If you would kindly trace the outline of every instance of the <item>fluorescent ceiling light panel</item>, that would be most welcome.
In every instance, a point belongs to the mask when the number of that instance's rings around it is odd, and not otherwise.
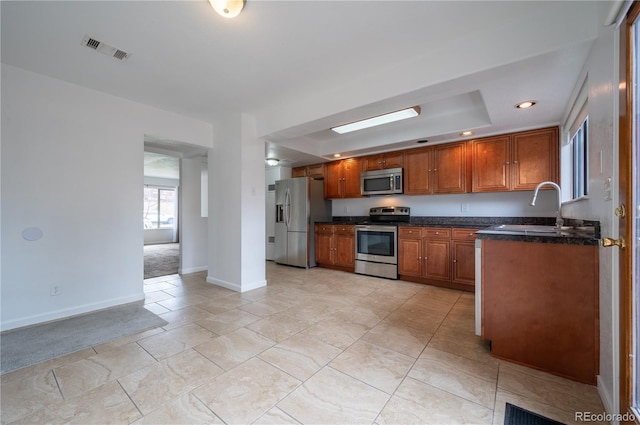
[[[335,132],[342,134],[389,123],[417,116],[420,114],[420,106],[416,106],[410,108],[374,117],[344,125],[330,128]]]

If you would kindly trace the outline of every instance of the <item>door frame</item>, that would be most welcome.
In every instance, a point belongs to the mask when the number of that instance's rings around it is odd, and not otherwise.
[[[640,83],[633,80],[633,70],[631,34],[632,23],[638,19],[640,14],[640,3],[635,1],[624,20],[620,35],[620,82],[626,84],[620,84],[620,117],[619,140],[619,176],[620,202],[630,209],[635,209],[632,190],[634,186],[633,173],[634,158],[633,153],[633,118],[636,112],[633,107],[633,84]],[[620,414],[633,413],[632,408],[633,401],[634,367],[633,355],[634,349],[633,299],[634,295],[633,280],[633,256],[636,244],[633,238],[633,223],[629,223],[626,216],[620,218],[619,236],[627,242],[627,249],[621,249],[619,257],[620,265],[620,376]],[[621,421],[621,423],[639,423],[640,418],[632,415],[633,421]],[[632,217],[636,214],[631,212]]]

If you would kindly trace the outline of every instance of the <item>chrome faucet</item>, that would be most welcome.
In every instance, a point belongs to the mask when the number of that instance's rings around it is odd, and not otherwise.
[[[552,186],[557,192],[557,199],[558,207],[556,213],[556,228],[561,229],[565,221],[562,218],[562,202],[561,189],[559,185],[554,182],[546,181],[541,183],[536,186],[534,194],[530,203],[531,206],[535,206],[536,199],[538,195],[540,188],[546,185]]]

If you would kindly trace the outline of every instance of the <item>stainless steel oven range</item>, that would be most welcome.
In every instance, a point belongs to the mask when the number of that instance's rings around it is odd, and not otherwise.
[[[355,226],[356,237],[355,246],[355,273],[369,275],[393,279],[397,279],[398,250],[397,245],[397,223],[407,223],[410,218],[410,209],[406,207],[376,207],[370,209],[369,223]]]

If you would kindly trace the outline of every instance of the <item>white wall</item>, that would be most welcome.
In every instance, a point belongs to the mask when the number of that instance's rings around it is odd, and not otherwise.
[[[1,250],[2,254],[0,329],[4,330],[143,299],[143,231],[141,223],[143,172],[143,143],[145,134],[211,147],[212,128],[209,124],[46,77],[2,64],[2,138]],[[43,238],[31,243],[23,239],[20,233],[32,225],[43,230]],[[51,284],[61,285],[61,295],[50,296]]]
[[[555,213],[557,204],[555,191],[543,190],[539,194],[535,207],[529,205],[534,191],[495,193],[480,193],[445,195],[408,196],[402,195],[376,196],[353,199],[333,199],[333,216],[368,216],[370,207],[393,205],[411,207],[411,216],[458,216],[481,217],[491,216],[500,217],[555,217]]]
[[[568,213],[586,218],[600,221],[602,236],[616,236],[618,232],[618,221],[612,212],[618,203],[618,189],[619,184],[617,151],[618,125],[618,56],[619,36],[618,31],[611,27],[602,27],[602,31],[595,43],[582,73],[588,78],[588,99],[589,133],[588,132],[590,174],[588,199],[565,206]],[[617,249],[600,248],[599,256],[600,288],[599,294],[600,310],[600,373],[598,381],[598,388],[606,408],[611,413],[619,411],[619,365],[618,361],[619,345],[618,321],[619,310],[618,289],[619,285]],[[605,200],[604,180],[608,178],[612,179],[612,199]],[[603,17],[609,12],[610,5],[603,3]]]
[[[179,273],[183,274],[206,270],[208,258],[208,244],[207,231],[208,219],[201,216],[201,171],[204,158],[182,158],[181,163],[181,188],[180,192],[182,209],[179,218],[180,240],[180,268]]]
[[[265,274],[265,204],[264,141],[257,138],[255,120],[249,115],[243,114],[229,114],[218,122],[214,127],[214,145],[209,155],[209,241],[208,282],[242,292],[266,285]]]

